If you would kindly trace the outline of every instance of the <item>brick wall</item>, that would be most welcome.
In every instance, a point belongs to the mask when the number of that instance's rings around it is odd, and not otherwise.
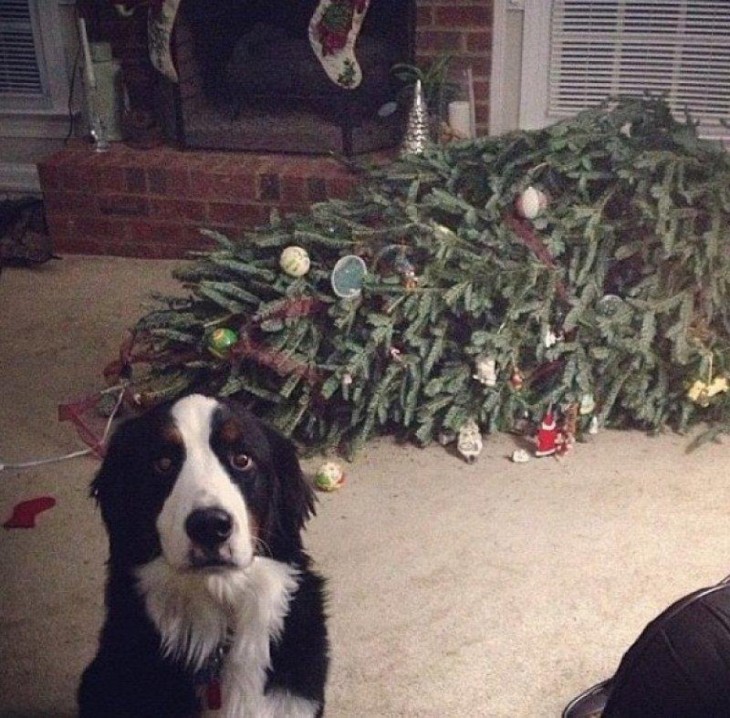
[[[417,0],[416,63],[423,66],[445,52],[452,56],[451,69],[453,75],[471,66],[473,75],[477,129],[480,134],[487,132],[489,119],[489,77],[491,61],[493,0]]]
[[[39,164],[39,174],[53,246],[56,252],[106,254],[155,258],[184,257],[187,251],[208,245],[199,228],[215,228],[234,238],[246,229],[266,222],[273,207],[284,213],[306,211],[312,202],[348,196],[358,179],[340,164],[325,157],[263,154],[180,151],[165,145],[141,151],[116,142],[108,153],[94,153],[86,143],[79,142]],[[478,129],[486,132],[488,117],[488,79],[491,44],[492,0],[417,0],[416,61],[424,65],[446,51],[452,55],[452,72],[473,68]],[[79,8],[87,19],[91,41],[111,39],[115,56],[120,59],[133,108],[151,112],[155,104],[155,76],[146,54],[145,12],[139,11],[131,18],[121,19],[107,2],[79,0]]]
[[[211,152],[181,152],[167,146],[145,151],[135,150],[116,142],[108,152],[94,153],[86,144],[78,143],[40,163],[39,172],[49,229],[55,252],[105,254],[154,258],[172,258],[184,256],[187,251],[208,246],[209,242],[200,232],[201,227],[218,230],[232,238],[239,236],[244,229],[267,223],[272,209],[285,213],[305,211],[312,203],[329,198],[346,198],[351,192],[357,179],[343,165],[330,158]]]

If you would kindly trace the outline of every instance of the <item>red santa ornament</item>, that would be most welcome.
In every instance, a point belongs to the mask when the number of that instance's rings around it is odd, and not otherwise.
[[[557,426],[557,422],[551,409],[549,409],[544,416],[537,434],[535,456],[542,457],[555,454],[559,447],[560,441],[560,433]]]

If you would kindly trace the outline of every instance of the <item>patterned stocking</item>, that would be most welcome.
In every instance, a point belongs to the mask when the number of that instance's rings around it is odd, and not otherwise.
[[[328,76],[333,82],[344,88],[353,89],[359,85],[362,79],[361,69],[354,55],[354,47],[371,0],[321,0],[310,22],[309,29],[309,39],[315,53]]]
[[[181,0],[164,0],[160,2],[154,2],[150,4],[148,20],[148,40],[150,59],[154,67],[172,82],[178,83],[178,75],[172,60],[170,46],[172,32],[179,5]]]

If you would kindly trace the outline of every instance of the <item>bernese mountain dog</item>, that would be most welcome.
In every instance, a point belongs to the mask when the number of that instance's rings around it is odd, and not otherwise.
[[[310,568],[310,560],[302,546],[301,531],[314,509],[314,493],[304,478],[292,443],[234,401],[193,394],[123,422],[113,435],[101,468],[92,483],[92,496],[97,499],[110,542],[106,591],[106,618],[100,634],[98,652],[82,676],[78,692],[80,718],[191,718],[201,716],[223,718],[315,718],[323,715],[328,656],[323,579]]]

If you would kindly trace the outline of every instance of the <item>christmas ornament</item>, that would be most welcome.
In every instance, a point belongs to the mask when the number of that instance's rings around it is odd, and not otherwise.
[[[556,334],[552,329],[548,328],[545,334],[543,341],[546,348],[550,348],[556,344],[558,340],[558,336]]]
[[[307,252],[304,248],[293,245],[284,249],[281,253],[279,263],[281,268],[287,275],[298,278],[303,276],[309,271],[310,265],[310,259]]]
[[[476,372],[472,377],[485,386],[492,387],[496,386],[497,380],[496,362],[493,357],[485,356],[476,358],[475,365]]]
[[[418,284],[418,279],[415,273],[415,269],[413,265],[405,255],[403,252],[397,256],[394,262],[394,267],[396,271],[401,277],[403,283],[406,289],[415,289]]]
[[[520,370],[516,366],[511,373],[510,379],[510,383],[513,388],[518,391],[523,388],[524,382],[524,377]]]
[[[514,463],[527,463],[530,459],[529,455],[527,451],[523,449],[517,449],[513,451],[511,458]]]
[[[402,351],[396,347],[390,347],[389,354],[392,360],[397,363],[403,363]]]
[[[540,190],[530,186],[520,194],[515,203],[516,210],[519,215],[528,219],[534,219],[547,207],[548,203],[547,196]]]
[[[597,302],[597,311],[605,317],[613,317],[625,304],[623,299],[617,295],[613,294],[606,294]]]
[[[728,391],[729,385],[726,377],[717,377],[708,384],[700,380],[695,381],[688,391],[688,397],[694,402],[703,407],[709,407],[710,399],[717,394]]]
[[[412,274],[403,276],[403,283],[406,290],[415,290],[418,286],[418,278],[414,273]]]
[[[711,353],[709,356],[708,379],[706,383],[701,380],[695,381],[688,391],[687,396],[694,402],[698,404],[703,408],[709,406],[710,399],[717,394],[726,392],[729,387],[727,378],[723,376],[718,376],[713,379],[713,357]]]
[[[580,402],[579,411],[580,415],[587,415],[593,413],[596,405],[593,395],[589,393],[584,393],[581,398]]]
[[[228,354],[233,346],[239,341],[239,335],[235,331],[229,328],[216,328],[210,335],[208,339],[208,350],[215,356],[220,359],[225,358]]]
[[[537,434],[535,456],[540,457],[548,456],[554,454],[558,450],[559,444],[559,432],[553,411],[549,409],[544,416]]]
[[[430,130],[430,120],[421,81],[422,80],[418,79],[415,86],[413,103],[408,116],[406,132],[401,149],[401,155],[416,154],[422,154],[426,148],[431,143]]]
[[[354,53],[355,46],[370,0],[320,0],[309,25],[308,33],[310,42],[316,56],[331,81],[346,89],[354,89],[360,85],[362,78],[362,71]]]
[[[465,459],[469,463],[474,463],[483,449],[483,441],[477,423],[472,419],[468,419],[459,430],[457,442],[457,450]]]
[[[364,261],[359,256],[353,255],[346,255],[338,260],[333,269],[331,276],[331,285],[335,294],[340,298],[353,299],[361,295],[364,278],[367,273],[367,268]]]
[[[330,492],[339,489],[345,483],[345,476],[342,467],[336,462],[330,461],[323,464],[319,467],[314,477],[314,485],[318,490]]]

